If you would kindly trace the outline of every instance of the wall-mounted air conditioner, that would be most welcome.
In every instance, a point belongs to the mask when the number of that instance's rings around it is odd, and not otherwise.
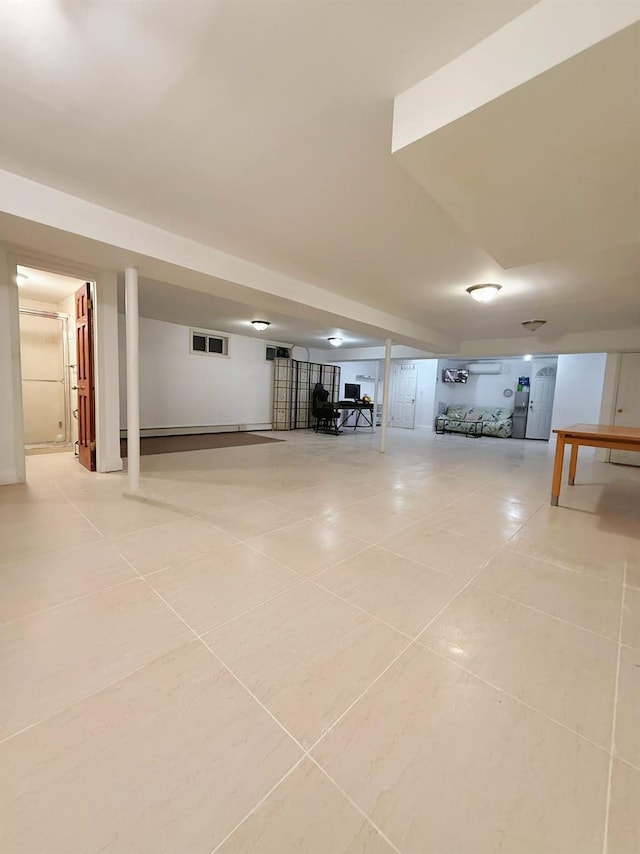
[[[502,373],[502,362],[485,362],[479,361],[477,362],[471,362],[467,364],[467,368],[470,374],[481,375],[494,375]]]

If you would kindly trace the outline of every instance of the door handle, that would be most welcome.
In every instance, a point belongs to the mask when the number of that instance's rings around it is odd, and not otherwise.
[[[620,407],[618,410],[617,408],[617,413],[622,413],[623,411],[622,407],[621,409]]]

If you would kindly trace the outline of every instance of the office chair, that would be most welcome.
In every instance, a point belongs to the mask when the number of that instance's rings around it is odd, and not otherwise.
[[[324,389],[314,391],[312,397],[312,416],[316,419],[315,424],[315,432],[322,432],[333,435],[339,435],[342,431],[338,429],[338,419],[340,414],[328,400],[328,392]]]

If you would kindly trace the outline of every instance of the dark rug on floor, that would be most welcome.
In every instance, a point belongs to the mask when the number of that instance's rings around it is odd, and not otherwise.
[[[261,436],[248,432],[227,432],[220,433],[150,437],[142,437],[140,443],[140,455],[149,455],[240,446],[259,444],[285,441],[281,439]],[[127,439],[121,439],[121,455],[124,459],[127,455]]]

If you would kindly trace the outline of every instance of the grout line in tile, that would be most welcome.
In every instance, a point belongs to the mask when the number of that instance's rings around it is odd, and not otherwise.
[[[427,623],[421,630],[387,665],[329,727],[311,746],[309,750],[313,750],[317,745],[351,710],[359,701],[399,659],[411,646],[417,642],[419,637],[469,585],[471,581],[467,581],[463,586]],[[480,572],[484,565],[477,571]]]
[[[292,766],[266,793],[227,834],[222,840],[215,845],[210,854],[215,854],[252,815],[256,813],[261,806],[282,783],[296,770],[307,757],[306,751]]]
[[[149,588],[165,605],[185,626],[192,634],[197,641],[202,644],[205,648],[262,708],[268,715],[298,746],[301,750],[305,751],[304,747],[286,728],[246,685],[218,655],[214,651],[206,642],[203,636],[199,635],[195,630],[163,596],[142,576],[137,573],[141,579],[146,583]],[[135,571],[135,567],[130,564]]]
[[[139,581],[141,577],[137,574],[132,577],[106,586],[97,590],[88,592],[62,601],[30,613],[22,615],[13,619],[0,623],[0,628],[4,628],[13,624],[48,612],[74,603],[91,597],[96,596],[119,587]]]
[[[603,854],[608,854],[608,843],[613,771],[617,717],[617,710],[622,642],[622,638],[626,584],[627,569],[628,563],[625,561],[619,619],[618,642],[613,709],[610,744],[609,753],[610,753],[609,762],[605,808],[604,832],[603,837]]]
[[[157,658],[143,664],[127,673],[116,678],[107,683],[61,707],[20,729],[0,739],[0,745],[1,745],[34,728],[63,713],[74,706],[104,691],[143,670],[157,660]]]
[[[338,594],[320,584],[315,578],[307,579],[316,587],[344,604],[348,605],[392,630],[393,632],[402,636],[412,642],[415,638],[400,629],[387,622],[380,617],[370,612],[358,605],[344,598]]]
[[[389,845],[396,854],[403,854],[400,850],[373,820],[353,799],[318,762],[314,757],[309,754],[308,758],[329,780],[336,788],[349,802],[365,819]]]
[[[566,625],[595,636],[601,639],[608,641],[613,644],[617,644],[614,638],[580,625],[521,601],[512,597],[476,583],[471,585],[476,589],[493,595],[524,608],[537,614],[553,619]]]
[[[506,549],[511,553],[518,556],[555,569],[561,569],[580,576],[585,576],[599,580],[616,588],[622,586],[622,581],[619,583],[609,579],[587,571],[578,569],[564,565],[554,561],[521,552],[511,546]]]
[[[476,679],[540,716],[553,723],[595,748],[609,755],[609,750],[605,747],[593,741],[583,734],[578,732],[563,722],[549,715],[545,712],[487,679],[487,678],[466,667],[458,661],[449,658],[439,651],[432,648],[422,641],[415,640],[421,647]]]

